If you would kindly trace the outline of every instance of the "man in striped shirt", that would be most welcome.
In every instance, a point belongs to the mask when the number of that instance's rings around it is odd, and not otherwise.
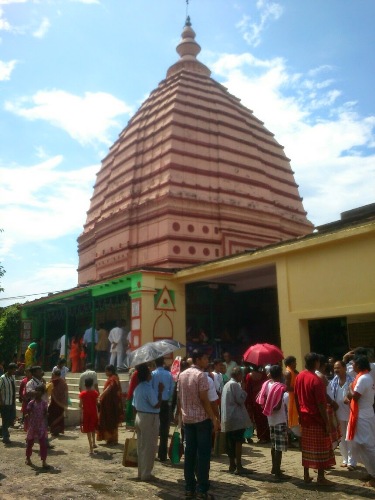
[[[10,363],[7,368],[7,372],[0,377],[0,411],[2,419],[2,440],[4,444],[9,444],[10,440],[9,427],[13,426],[16,416],[16,398],[15,373],[17,369],[17,365],[14,363]]]

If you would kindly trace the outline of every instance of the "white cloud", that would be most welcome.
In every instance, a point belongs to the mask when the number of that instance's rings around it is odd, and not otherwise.
[[[90,200],[96,173],[99,169],[99,165],[94,165],[72,170],[61,169],[63,160],[62,156],[56,156],[36,165],[30,166],[11,165],[7,166],[0,165],[0,177],[2,181],[0,187],[1,228],[5,229],[1,239],[0,260],[6,255],[11,254],[15,245],[24,245],[31,242],[50,241],[68,234],[78,235],[82,230]]]
[[[0,295],[0,307],[6,307],[17,302],[22,303],[44,297],[50,292],[54,292],[61,291],[73,288],[77,285],[78,277],[75,264],[67,263],[55,263],[52,265],[42,265],[37,268],[32,268],[27,271],[27,279],[22,278],[16,279],[9,277],[6,273],[2,281],[5,292]]]
[[[334,79],[321,78],[324,73],[331,71],[329,67],[313,69],[305,75],[290,73],[284,60],[280,58],[261,60],[248,53],[239,55],[225,54],[218,57],[210,66],[230,92],[240,98],[245,106],[254,111],[255,116],[265,122],[265,126],[274,134],[277,141],[284,146],[286,155],[292,159],[291,163],[309,217],[315,225],[339,219],[340,212],[363,205],[374,202],[375,184],[375,116],[362,116],[356,111],[356,102],[343,102],[340,89],[334,87]]]
[[[30,0],[0,0],[0,5],[14,4],[19,3],[26,3]]]
[[[14,30],[8,20],[4,17],[4,12],[2,8],[0,6],[0,31],[8,31],[10,32]],[[1,4],[1,0],[0,0],[0,4]]]
[[[99,143],[103,143],[109,146],[111,142],[109,132],[112,127],[121,128],[121,123],[117,121],[116,117],[132,113],[132,108],[109,93],[101,92],[85,92],[83,97],[72,94],[62,90],[39,91],[31,97],[22,97],[15,101],[8,101],[4,104],[6,110],[30,120],[44,120],[65,131],[74,139],[83,145]]]
[[[32,35],[37,38],[44,38],[49,29],[51,24],[48,18],[46,17],[44,17],[38,29],[33,32]]]
[[[244,40],[251,46],[256,47],[261,43],[261,35],[268,25],[270,21],[275,21],[279,19],[284,11],[280,3],[267,0],[258,0],[256,5],[259,15],[259,19],[255,21],[252,21],[250,16],[244,15],[241,20],[236,26],[243,35]]]
[[[11,74],[17,63],[17,61],[16,60],[12,60],[7,62],[3,61],[0,60],[0,81],[5,81],[10,79]]]

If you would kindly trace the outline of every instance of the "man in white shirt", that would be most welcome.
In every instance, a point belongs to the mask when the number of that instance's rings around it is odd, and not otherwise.
[[[57,345],[59,350],[60,350],[60,358],[64,358],[67,359],[67,354],[68,354],[67,350],[69,350],[69,342],[67,342],[66,336],[64,333],[59,340]]]
[[[220,370],[221,364],[222,366],[222,361],[219,359],[215,359],[213,363],[213,369],[212,373],[214,378],[214,382],[216,391],[219,397],[221,397],[222,392],[224,384],[223,380],[223,376]]]
[[[238,366],[236,362],[232,360],[231,354],[229,352],[225,352],[223,355],[225,368],[226,368],[226,372],[225,374],[228,379],[232,378],[231,377],[232,372],[233,368],[237,367]]]
[[[0,412],[2,419],[2,440],[5,445],[10,443],[9,427],[13,426],[16,416],[16,399],[15,374],[18,366],[14,363],[10,363],[7,368],[7,372],[0,377]]]
[[[124,338],[126,335],[123,328],[125,321],[121,320],[117,322],[117,326],[110,331],[108,339],[111,345],[111,350],[110,348],[111,355],[110,360],[110,364],[120,369],[123,367],[124,355],[126,351],[126,346],[125,348],[126,340]]]
[[[369,353],[367,349],[363,347],[358,347],[351,351],[350,351],[343,356],[343,359],[346,364],[347,362],[347,373],[354,378],[355,378],[356,374],[353,367],[353,358],[356,356],[366,356],[369,360],[370,361],[369,357]],[[375,383],[375,364],[374,362],[370,362],[370,374],[372,378],[374,383]]]
[[[63,359],[59,359],[56,365],[52,370],[52,374],[54,374],[56,370],[60,371],[60,374],[61,378],[65,379],[66,376],[69,371],[69,367],[68,369],[66,365],[66,360],[62,358]]]

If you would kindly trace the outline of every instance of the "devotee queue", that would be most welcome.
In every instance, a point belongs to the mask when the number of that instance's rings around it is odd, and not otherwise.
[[[374,405],[375,363],[371,363],[366,349],[358,348],[346,354],[342,360],[327,359],[316,353],[308,353],[305,357],[305,368],[298,373],[295,356],[289,356],[279,363],[266,366],[255,366],[245,362],[240,367],[228,353],[212,362],[204,351],[195,348],[190,358],[179,360],[172,370],[166,366],[164,358],[160,357],[152,363],[138,365],[131,374],[125,410],[123,406],[120,381],[114,366],[110,364],[105,367],[106,380],[102,393],[99,392],[97,375],[90,363],[80,376],[79,387],[80,391],[81,431],[87,435],[90,455],[95,455],[98,441],[105,441],[109,445],[118,443],[118,427],[125,420],[129,426],[134,426],[137,437],[138,481],[153,482],[159,480],[153,473],[155,459],[165,463],[170,458],[169,429],[172,421],[180,423],[183,446],[180,451],[184,458],[185,498],[211,499],[209,473],[213,453],[221,444],[228,457],[228,473],[243,476],[254,477],[254,471],[242,465],[243,443],[252,443],[256,436],[259,443],[271,443],[272,480],[278,482],[287,481],[291,478],[281,468],[283,455],[290,446],[301,447],[303,478],[306,484],[316,480],[311,470],[317,472],[316,486],[332,487],[336,484],[327,478],[325,472],[336,465],[334,450],[338,448],[341,455],[341,467],[349,471],[355,470],[359,462],[364,465],[368,474],[365,485],[375,489],[375,424]],[[0,405],[2,421],[2,440],[5,446],[11,445],[11,430],[16,418],[16,398],[22,405],[22,422],[25,432],[26,449],[25,463],[30,466],[35,441],[39,444],[42,467],[48,468],[47,459],[50,435],[57,436],[64,432],[64,413],[69,406],[69,395],[65,379],[65,360],[61,359],[53,369],[51,380],[45,380],[41,366],[28,367],[17,393],[15,381],[16,364],[10,362],[0,380]]]

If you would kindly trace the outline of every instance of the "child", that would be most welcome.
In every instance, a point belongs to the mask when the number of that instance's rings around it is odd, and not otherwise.
[[[283,397],[286,390],[285,384],[281,383],[282,373],[282,368],[278,365],[271,365],[269,372],[269,379],[264,382],[261,390],[257,398],[257,402],[263,407],[263,414],[267,416],[268,422],[270,428],[271,446],[272,468],[271,472],[275,477],[275,481],[282,481],[287,480],[291,477],[284,475],[281,471],[282,452],[287,450],[288,443],[287,422],[287,415]]]
[[[80,400],[81,416],[81,430],[83,433],[87,433],[90,449],[90,455],[94,454],[94,448],[98,448],[95,442],[95,432],[97,429],[98,422],[97,401],[98,396],[99,398],[99,393],[93,389],[94,382],[93,378],[86,378],[85,383],[86,390],[80,392],[79,396]]]
[[[46,462],[47,454],[47,434],[48,430],[47,419],[47,402],[42,398],[46,388],[42,385],[35,387],[35,394],[34,399],[30,401],[27,405],[28,428],[26,442],[27,442],[26,455],[26,464],[30,466],[32,465],[31,458],[33,445],[36,439],[39,441],[40,449],[40,455],[43,468],[49,468]]]

